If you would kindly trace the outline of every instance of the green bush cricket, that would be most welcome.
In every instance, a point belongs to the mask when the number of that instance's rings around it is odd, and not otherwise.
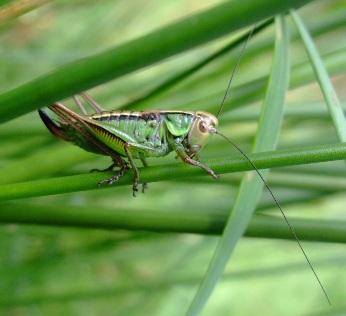
[[[132,112],[102,111],[95,101],[85,94],[80,95],[97,111],[93,115],[81,115],[72,111],[59,102],[48,107],[59,116],[59,122],[54,122],[44,111],[38,110],[41,118],[49,130],[57,137],[75,144],[88,151],[112,157],[113,163],[107,170],[119,167],[118,173],[109,179],[103,180],[99,184],[112,184],[118,180],[129,170],[129,163],[134,173],[133,188],[133,194],[137,193],[140,175],[134,160],[139,158],[146,167],[146,157],[162,157],[173,151],[186,163],[202,168],[215,178],[217,177],[213,170],[194,158],[207,142],[209,135],[216,132],[218,121],[216,117],[210,113],[200,112],[165,111]],[[85,111],[77,96],[75,98],[78,105]],[[124,156],[128,159],[128,163],[124,160]]]
[[[104,111],[89,95],[82,93],[73,97],[83,114],[78,114],[57,101],[48,108],[57,115],[58,120],[54,120],[43,111],[39,109],[39,114],[43,122],[53,135],[66,141],[71,142],[87,151],[111,157],[113,163],[106,170],[118,169],[111,178],[100,181],[99,185],[116,183],[131,168],[133,172],[133,197],[137,193],[140,180],[140,174],[135,162],[135,158],[141,160],[143,167],[147,166],[146,157],[160,157],[165,156],[174,151],[183,162],[203,169],[214,178],[218,178],[214,171],[198,160],[198,153],[207,143],[211,134],[218,134],[233,146],[251,165],[265,185],[284,218],[292,234],[303,254],[310,268],[314,274],[329,304],[330,300],[321,282],[299,240],[294,229],[288,220],[280,204],[261,173],[245,152],[226,136],[217,131],[218,119],[228,95],[233,78],[252,33],[253,29],[249,34],[232,72],[227,89],[216,116],[208,112],[173,111],[161,111],[157,110],[137,112],[123,111]],[[80,99],[81,98],[96,111],[88,115]],[[147,183],[142,183],[143,193]]]

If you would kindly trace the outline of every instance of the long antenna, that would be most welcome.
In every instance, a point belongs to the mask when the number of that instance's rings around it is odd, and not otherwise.
[[[329,305],[332,305],[329,297],[323,285],[305,251],[303,248],[294,228],[289,221],[278,200],[271,189],[261,173],[254,163],[244,151],[226,136],[222,134],[216,130],[211,131],[222,137],[228,142],[249,162],[260,178],[264,184],[280,211],[292,235],[296,241],[307,262],[317,281]],[[232,82],[246,48],[256,26],[254,26],[250,31],[248,36],[242,47],[241,51],[238,57],[235,65],[232,71],[227,87],[226,91],[221,102],[220,107],[217,113],[216,117],[219,117],[223,109],[225,102],[229,96],[230,91]]]
[[[289,229],[297,243],[306,260],[316,279],[325,296],[327,300],[329,305],[332,305],[329,297],[326,291],[313,266],[301,244],[300,240],[297,235],[295,229],[289,221],[278,200],[271,189],[261,173],[254,163],[244,151],[226,136],[219,132],[215,131],[216,134],[222,137],[234,147],[239,153],[246,158],[246,159],[251,165],[261,179],[280,211]]]
[[[229,95],[230,90],[233,79],[238,68],[240,63],[240,61],[245,52],[246,48],[251,37],[254,31],[256,26],[254,26],[250,31],[247,38],[244,43],[242,47],[241,51],[238,57],[235,65],[232,71],[227,87],[226,91],[221,102],[220,107],[216,115],[216,117],[219,117],[223,109],[225,101],[226,101]]]

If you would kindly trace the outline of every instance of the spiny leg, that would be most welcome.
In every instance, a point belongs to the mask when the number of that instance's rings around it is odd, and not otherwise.
[[[120,168],[115,175],[108,179],[101,180],[98,184],[98,186],[100,186],[106,183],[106,184],[110,185],[118,181],[119,181],[119,179],[125,175],[125,174],[129,169],[129,167],[126,161],[119,155],[106,146],[102,144],[101,144],[103,151],[109,155],[112,159],[113,160],[113,164],[105,170],[113,170],[114,167],[118,167]]]
[[[147,167],[148,165],[148,164],[143,154],[140,154],[140,159],[144,167]],[[145,193],[145,191],[148,187],[148,184],[146,183],[142,183],[142,193]]]
[[[128,158],[130,164],[134,173],[133,184],[133,194],[134,198],[136,196],[136,192],[138,192],[139,177],[140,177],[138,168],[137,167],[135,164],[135,163],[129,149],[129,145],[125,143],[124,148],[125,152]]]
[[[85,93],[80,93],[80,95],[86,102],[90,104],[97,113],[100,113],[104,111],[104,109],[91,97]]]
[[[117,174],[110,178],[99,182],[98,184],[100,187],[103,183],[112,184],[120,179],[129,169],[127,162],[119,156],[119,154],[115,152],[97,139],[90,132],[85,125],[88,123],[85,123],[80,115],[71,116],[69,112],[66,112],[65,107],[59,103],[54,103],[50,108],[65,121],[66,124],[68,124],[74,128],[89,141],[102,152],[112,158],[113,162],[111,169],[115,166],[121,167]]]
[[[126,165],[125,165],[121,167],[120,168],[115,175],[108,179],[101,180],[98,184],[99,187],[103,185],[104,184],[112,185],[114,183],[120,180],[120,178],[124,176],[125,174],[129,169],[130,168]]]
[[[98,184],[98,186],[103,186],[101,185],[106,184],[111,185],[119,180],[129,169],[129,168],[125,160],[123,160],[120,156],[112,155],[113,163],[113,164],[105,170],[112,170],[116,166],[120,167],[120,168],[115,175],[108,179],[101,180]]]
[[[215,179],[219,178],[219,176],[210,168],[206,165],[201,162],[190,157],[188,155],[185,151],[184,147],[179,143],[175,143],[174,148],[179,157],[186,163],[191,165],[199,167],[204,170]]]

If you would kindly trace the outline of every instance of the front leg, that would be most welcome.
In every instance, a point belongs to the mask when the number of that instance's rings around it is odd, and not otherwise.
[[[195,166],[199,167],[204,170],[214,178],[217,179],[219,176],[210,168],[206,165],[197,160],[195,160],[188,155],[185,150],[185,149],[181,143],[174,142],[176,143],[173,144],[174,148],[174,149],[177,154],[185,163]]]
[[[119,179],[125,175],[125,174],[129,169],[130,168],[126,165],[122,165],[115,175],[108,179],[101,180],[98,184],[99,188],[100,187],[104,184],[112,185],[114,183],[118,181],[119,181]]]

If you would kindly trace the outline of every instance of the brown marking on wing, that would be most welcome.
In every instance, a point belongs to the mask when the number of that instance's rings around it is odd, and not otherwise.
[[[92,133],[92,129],[96,129],[104,133],[106,137],[112,137],[112,141],[113,140],[117,141],[120,145],[125,143],[119,138],[105,130],[96,122],[98,121],[93,120],[86,116],[82,116],[72,111],[63,105],[59,103],[55,103],[49,107],[49,108],[68,124],[72,126],[86,138],[102,151],[109,155],[109,156],[114,157],[114,154],[118,154],[113,150],[106,145],[102,143],[98,140],[95,137]]]

